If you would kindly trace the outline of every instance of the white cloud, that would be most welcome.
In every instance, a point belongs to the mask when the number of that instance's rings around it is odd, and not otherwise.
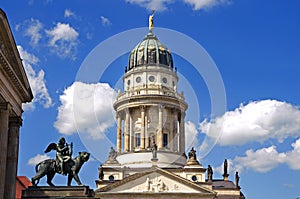
[[[90,138],[97,139],[101,139],[105,135],[103,135],[106,130],[114,125],[114,115],[113,104],[116,94],[116,93],[107,83],[88,84],[80,82],[74,82],[71,86],[64,90],[63,94],[60,97],[61,105],[58,109],[57,119],[54,125],[60,133],[67,135],[73,134],[78,132],[83,133],[87,133]]]
[[[293,149],[291,151],[283,152],[278,152],[277,147],[273,145],[269,147],[259,149],[255,151],[251,149],[246,151],[244,156],[236,156],[233,160],[229,159],[228,163],[229,173],[233,173],[236,171],[242,172],[250,169],[258,172],[263,173],[267,172],[280,165],[281,164],[286,164],[292,169],[296,170],[300,170],[300,164],[299,166],[300,158],[300,138],[292,144]],[[222,174],[223,170],[223,165],[222,165],[214,169],[218,172]]]
[[[128,2],[132,4],[136,4],[140,6],[145,8],[150,11],[154,10],[157,11],[163,11],[167,9],[167,5],[172,3],[174,1],[172,0],[126,0],[126,2]]]
[[[71,9],[66,9],[64,13],[64,17],[66,18],[70,17],[75,16],[75,13],[70,10]]]
[[[297,141],[292,144],[293,150],[286,153],[287,157],[287,163],[290,167],[291,168],[296,170],[300,170],[300,163],[299,165],[300,159],[300,137]]]
[[[28,165],[32,165],[34,166],[40,162],[47,159],[51,159],[52,158],[45,154],[44,155],[38,154],[36,156],[29,159],[28,161]]]
[[[67,57],[71,57],[73,59],[77,58],[75,56],[77,50],[78,40],[79,33],[73,28],[68,24],[65,24],[58,22],[55,27],[51,30],[46,30],[46,34],[50,37],[49,46],[53,48],[53,52],[57,54],[59,56],[63,58]]]
[[[30,37],[30,44],[34,46],[38,45],[39,42],[42,37],[41,31],[43,27],[43,25],[39,20],[35,19],[33,19],[31,18],[29,22],[29,26],[25,31],[25,35]]]
[[[23,110],[33,110],[35,107],[35,103],[39,103],[40,104],[45,108],[49,108],[52,104],[52,100],[48,92],[48,90],[46,86],[46,82],[44,76],[44,72],[45,71],[41,70],[38,72],[35,71],[32,66],[38,64],[39,60],[38,58],[24,50],[21,46],[17,46],[19,52],[22,59],[23,64],[33,93],[34,98],[32,102],[30,103],[23,104]]]
[[[157,11],[163,11],[168,9],[168,5],[169,5],[175,2],[175,0],[126,0],[126,2],[128,2],[132,4],[136,4],[140,6],[145,8],[150,11],[154,10]],[[193,10],[196,10],[207,9],[220,5],[224,5],[229,4],[233,1],[231,0],[182,0],[182,2],[188,4],[192,6]]]
[[[185,124],[185,146],[187,150],[188,148],[188,151],[191,147],[195,147],[198,146],[199,142],[198,144],[198,140],[197,138],[198,132],[195,124],[190,121],[187,121]]]
[[[182,0],[186,3],[192,6],[194,10],[208,9],[213,7],[216,6],[224,4],[230,4],[231,2],[231,0]]]
[[[250,169],[261,173],[265,173],[271,170],[276,167],[280,164],[282,164],[286,162],[286,154],[284,153],[279,153],[276,148],[276,146],[270,146],[270,147],[259,149],[255,151],[251,149],[245,152],[245,156],[238,156],[233,159],[234,160],[229,159],[228,162],[228,167],[229,173],[235,173],[235,171],[243,172],[244,170],[248,170]],[[218,173],[223,174],[223,165],[222,165],[214,169],[218,172]]]
[[[279,153],[276,148],[276,146],[271,146],[267,148],[264,148],[254,151],[251,149],[246,151],[245,156],[243,157],[236,157],[233,162],[239,166],[239,167],[248,169],[250,168],[256,171],[263,173],[269,171],[274,168],[280,164],[285,162],[286,158],[286,157],[285,153]]]
[[[101,21],[101,22],[103,26],[110,26],[111,24],[110,20],[107,18],[103,16],[100,17]]]
[[[263,142],[269,139],[276,139],[280,142],[283,142],[286,138],[291,137],[295,138],[300,135],[300,112],[299,108],[288,103],[274,100],[264,100],[252,102],[246,105],[241,105],[233,111],[227,111],[224,115],[209,122],[205,119],[200,125],[200,130],[210,138],[218,141],[219,144],[223,146],[230,145],[241,145],[250,142]]]

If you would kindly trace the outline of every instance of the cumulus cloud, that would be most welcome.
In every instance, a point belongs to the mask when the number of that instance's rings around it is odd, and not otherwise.
[[[185,137],[186,137],[185,141],[185,145],[188,150],[189,150],[189,148],[198,146],[198,141],[197,137],[198,133],[196,125],[192,122],[191,121],[187,121],[185,124]]]
[[[276,167],[280,164],[285,162],[286,160],[286,154],[284,153],[279,153],[276,148],[276,146],[271,146],[267,148],[264,148],[254,151],[251,149],[246,151],[245,156],[243,157],[237,157],[234,159],[234,163],[239,167],[248,169],[252,169],[259,172],[264,173]]]
[[[299,107],[293,105],[285,102],[274,100],[264,100],[260,101],[255,101],[245,105],[241,104],[240,107],[235,109],[236,110],[226,112],[223,116],[217,118],[209,122],[206,120],[200,123],[200,131],[210,138],[218,141],[221,146],[232,145],[241,145],[250,142],[263,142],[269,139],[276,139],[280,142],[283,142],[286,138],[291,137],[295,138],[300,135],[300,112]]]
[[[101,21],[101,22],[103,26],[110,26],[111,24],[110,20],[107,18],[103,16],[100,17]]]
[[[64,13],[64,17],[66,18],[70,17],[75,16],[75,13],[69,9],[66,9]]]
[[[216,6],[224,4],[230,4],[231,2],[231,0],[182,0],[186,3],[192,6],[194,10],[208,9],[213,7]]]
[[[45,74],[43,70],[41,70],[37,72],[33,69],[33,65],[34,65],[38,64],[39,60],[37,57],[32,54],[29,53],[22,48],[22,46],[17,46],[19,52],[22,59],[23,64],[33,93],[34,98],[32,102],[24,104],[23,105],[23,110],[32,110],[35,108],[35,104],[37,103],[41,104],[44,108],[49,108],[52,104],[52,100],[48,92],[48,90],[46,86],[46,82],[44,76]]]
[[[116,92],[107,83],[88,84],[80,82],[74,82],[71,86],[65,89],[63,93],[60,97],[61,104],[58,109],[58,113],[56,121],[54,125],[58,130],[61,134],[70,135],[78,132],[81,133],[87,133],[88,136],[93,139],[102,139],[106,130],[114,125],[114,116],[113,103],[116,96]]]
[[[161,11],[167,10],[168,6],[176,2],[173,0],[126,0],[126,2],[128,2],[132,4],[136,4],[140,6],[145,8],[150,11],[152,10]],[[224,5],[229,4],[233,1],[231,0],[182,0],[182,2],[192,6],[193,10],[196,10],[207,9],[220,5]]]
[[[300,170],[300,163],[299,165],[300,159],[300,138],[297,140],[292,144],[293,150],[286,153],[287,158],[286,161],[290,168],[294,169],[295,170]]]
[[[77,58],[73,55],[75,55],[77,51],[78,39],[79,33],[73,28],[68,24],[66,24],[58,22],[54,28],[50,30],[46,30],[46,33],[50,39],[49,42],[49,46],[53,48],[53,52],[57,54],[59,56],[63,58],[67,57],[71,57],[73,59]]]
[[[172,3],[174,1],[172,0],[126,0],[126,2],[128,2],[132,4],[136,4],[140,6],[145,8],[150,11],[154,10],[157,11],[163,11],[167,9],[167,5]]]
[[[29,159],[28,161],[28,165],[32,165],[34,166],[40,162],[47,159],[51,159],[52,158],[45,154],[44,155],[38,154],[36,156]]]
[[[41,31],[43,27],[43,25],[39,20],[31,18],[26,24],[28,23],[28,26],[26,30],[25,31],[25,36],[31,37],[30,38],[30,43],[33,47],[34,46],[38,45],[39,42],[42,37]]]
[[[277,147],[273,145],[268,147],[263,148],[253,151],[255,150],[250,149],[246,151],[244,156],[237,156],[233,159],[228,159],[228,168],[230,173],[234,173],[236,171],[242,172],[250,169],[258,172],[263,173],[267,172],[280,165],[281,164],[286,164],[292,169],[296,170],[300,170],[299,161],[300,163],[300,137],[292,145],[293,149],[289,151],[285,152],[278,152]],[[223,170],[223,165],[215,168],[218,173],[222,174]]]

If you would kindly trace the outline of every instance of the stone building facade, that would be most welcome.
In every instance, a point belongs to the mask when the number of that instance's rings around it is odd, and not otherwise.
[[[239,199],[245,198],[238,184],[239,177],[237,174],[235,183],[229,180],[227,170],[227,161],[224,162],[224,173],[222,179],[214,179],[212,175],[212,167],[206,168],[197,160],[196,151],[192,148],[186,156],[184,118],[188,106],[182,93],[178,93],[177,88],[178,78],[171,54],[167,47],[161,43],[153,33],[151,28],[148,34],[134,47],[129,56],[129,62],[123,77],[124,91],[119,93],[114,104],[117,120],[117,147],[115,151],[112,147],[105,163],[99,167],[99,178],[96,182],[95,198],[182,198]]]
[[[1,8],[0,11],[0,152],[0,198],[10,199],[15,198],[16,181],[18,160],[19,136],[19,130],[22,124],[22,103],[30,102],[33,98],[32,92],[19,54],[5,13]]]

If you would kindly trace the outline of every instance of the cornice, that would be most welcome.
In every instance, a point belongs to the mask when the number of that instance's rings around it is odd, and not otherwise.
[[[4,55],[2,50],[0,50],[0,65],[3,67],[0,67],[0,69],[6,77],[10,80],[12,84],[16,89],[18,91],[22,98],[22,102],[29,102],[31,101],[33,97],[30,89],[26,89],[16,74],[13,69]]]

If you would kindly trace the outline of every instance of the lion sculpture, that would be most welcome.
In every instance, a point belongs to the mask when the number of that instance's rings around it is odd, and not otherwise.
[[[37,164],[35,168],[36,170],[36,174],[31,180],[33,185],[36,186],[39,182],[40,179],[46,175],[47,175],[47,183],[51,186],[56,186],[51,182],[54,177],[56,173],[60,173],[59,170],[59,166],[57,160],[53,159],[47,159]],[[84,163],[89,160],[90,154],[91,153],[85,152],[79,152],[79,155],[75,158],[70,159],[69,161],[64,164],[65,169],[66,173],[68,176],[67,186],[71,186],[71,182],[73,177],[79,186],[83,186],[78,176],[78,173]]]

